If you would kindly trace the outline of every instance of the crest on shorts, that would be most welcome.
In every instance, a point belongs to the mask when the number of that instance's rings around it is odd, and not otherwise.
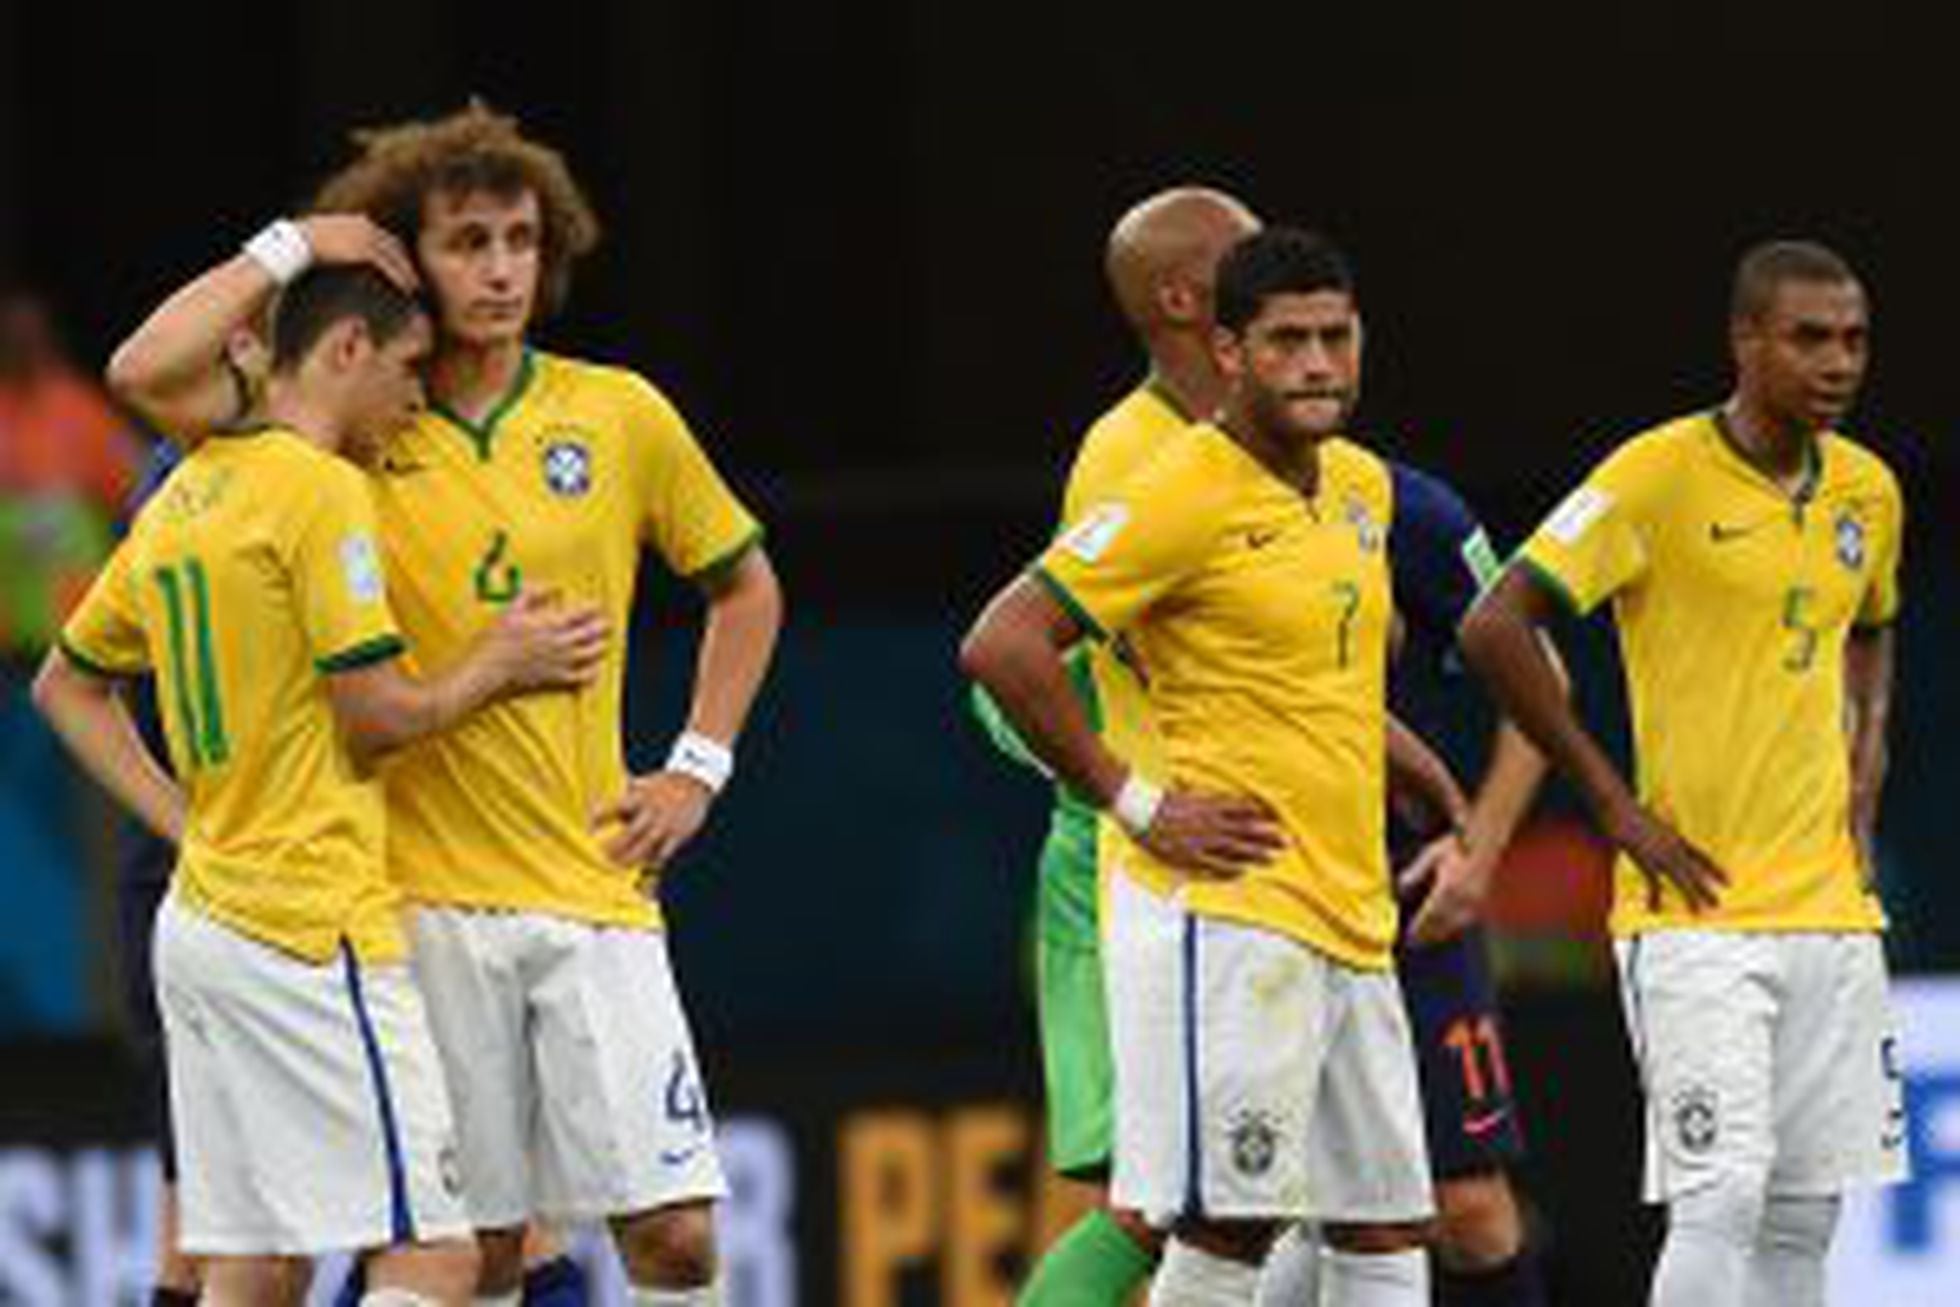
[[[1698,1156],[1707,1154],[1715,1145],[1719,1136],[1719,1103],[1715,1090],[1705,1085],[1693,1085],[1677,1093],[1672,1102],[1673,1125],[1678,1142],[1685,1152]]]
[[[1367,504],[1358,498],[1350,496],[1346,501],[1344,510],[1347,521],[1353,526],[1360,549],[1367,554],[1377,552],[1382,546],[1382,531]]]
[[[1246,1176],[1262,1176],[1270,1170],[1278,1156],[1279,1132],[1271,1114],[1255,1109],[1250,1109],[1235,1115],[1229,1130],[1230,1154],[1234,1167]]]
[[[1866,556],[1866,534],[1863,522],[1849,511],[1840,513],[1835,522],[1834,534],[1836,555],[1840,563],[1847,569],[1855,572],[1862,569]]]
[[[582,440],[569,437],[559,437],[548,442],[543,454],[543,474],[547,487],[559,497],[574,498],[587,494],[591,485],[591,456],[589,448]]]

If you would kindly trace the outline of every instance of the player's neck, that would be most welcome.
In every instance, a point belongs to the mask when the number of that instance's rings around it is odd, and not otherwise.
[[[432,400],[469,422],[479,422],[509,394],[522,368],[526,343],[521,337],[479,346],[454,340],[446,341],[429,367],[429,387]]]
[[[1772,480],[1793,493],[1812,476],[1816,432],[1804,425],[1777,418],[1740,390],[1717,410],[1718,426],[1740,456]]]
[[[327,453],[338,453],[344,443],[345,431],[342,423],[329,407],[313,400],[276,376],[268,385],[264,406],[264,414],[267,424],[291,431]]]
[[[1317,494],[1320,471],[1318,440],[1298,438],[1264,430],[1245,413],[1228,405],[1220,424],[1227,435],[1273,475],[1310,500]]]
[[[1180,337],[1156,341],[1151,352],[1151,381],[1189,422],[1210,421],[1217,415],[1225,398],[1225,387],[1208,352],[1201,347],[1193,348]]]

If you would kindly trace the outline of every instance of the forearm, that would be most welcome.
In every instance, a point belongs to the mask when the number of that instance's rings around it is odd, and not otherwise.
[[[1495,854],[1508,845],[1533,801],[1548,769],[1543,755],[1508,721],[1499,724],[1493,741],[1490,762],[1471,806],[1465,839],[1473,850]]]
[[[782,622],[783,609],[780,588],[764,563],[723,594],[711,595],[696,665],[687,729],[731,748],[743,728],[771,664]]]
[[[62,656],[55,652],[35,684],[35,702],[64,743],[91,776],[123,806],[157,834],[173,843],[181,842],[185,821],[184,793],[145,746],[115,688],[77,673],[58,662]]]
[[[1060,780],[1101,808],[1113,802],[1130,770],[1096,735],[1066,671],[1064,652],[1080,635],[1040,588],[1024,578],[998,596],[963,642],[960,655],[962,670],[986,690],[1028,750]]]
[[[1458,642],[1463,654],[1517,730],[1578,787],[1595,812],[1603,816],[1633,802],[1632,792],[1609,757],[1580,723],[1569,702],[1560,672],[1547,653],[1523,587],[1532,584],[1514,571],[1506,575],[1467,618]]]
[[[447,672],[425,681],[414,678],[393,662],[336,674],[329,685],[346,744],[359,763],[367,765],[430,736],[443,732],[497,697],[508,680],[488,646],[481,644]]]
[[[1387,716],[1386,729],[1389,778],[1391,789],[1416,798],[1425,806],[1440,814],[1454,827],[1464,818],[1466,805],[1460,787],[1445,761],[1417,734],[1392,713]]]
[[[238,401],[226,365],[226,347],[231,334],[261,314],[277,287],[274,279],[257,261],[242,253],[209,270],[170,296],[117,348],[108,368],[108,381],[118,396],[143,412],[166,422],[174,434],[196,434],[233,416]]]
[[[1853,815],[1863,834],[1874,826],[1889,759],[1888,732],[1894,660],[1892,632],[1888,630],[1868,632],[1854,631],[1846,649],[1846,699]]]

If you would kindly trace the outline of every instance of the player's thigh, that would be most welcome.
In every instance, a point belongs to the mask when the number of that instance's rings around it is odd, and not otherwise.
[[[1038,1008],[1046,1093],[1051,1164],[1062,1174],[1093,1179],[1107,1173],[1113,1142],[1114,1076],[1100,947],[1077,938],[1042,938],[1037,945]]]
[[[1113,1075],[1113,1145],[1111,1196],[1113,1205],[1162,1219],[1185,1208],[1191,1172],[1187,1142],[1190,1120],[1187,1081],[1188,991],[1185,942],[1189,917],[1176,905],[1119,872],[1111,878],[1104,903],[1102,958]]]
[[[525,1028],[527,1005],[521,960],[522,942],[517,914],[422,906],[411,916],[411,965],[444,1070],[457,1130],[460,1175],[474,1221],[483,1229],[521,1225],[530,1213],[535,1089]]]
[[[1849,1186],[1895,1183],[1907,1177],[1903,1085],[1898,1058],[1897,1031],[1881,938],[1876,933],[1791,935],[1778,941],[1785,960],[1785,1000],[1775,1042],[1776,1156],[1771,1175],[1771,1192],[1795,1196],[1834,1194]]]
[[[541,969],[532,993],[532,1051],[539,1083],[538,1213],[568,1219],[612,1218],[685,1202],[720,1199],[727,1190],[719,1165],[707,1092],[667,950],[665,933],[647,929],[593,926],[563,920],[534,922],[533,960]]]
[[[1365,972],[1329,962],[1328,1008],[1333,1030],[1307,1129],[1311,1215],[1326,1221],[1347,1224],[1420,1222],[1433,1215],[1433,1195],[1414,1051],[1399,985],[1393,971]]]
[[[467,1230],[454,1171],[454,1138],[441,1074],[416,993],[402,963],[365,967],[349,953],[324,964],[294,958],[190,913],[178,912],[169,919],[176,942],[189,944],[162,972],[169,994],[178,961],[196,961],[199,993],[195,1046],[208,1056],[176,1096],[184,1142],[183,1247],[190,1253],[304,1255],[464,1234]],[[213,1140],[220,1140],[216,1187],[203,1179]],[[199,1090],[218,1087],[215,1102],[200,1102]]]
[[[1773,937],[1735,932],[1680,930],[1648,932],[1616,946],[1627,1027],[1645,1092],[1645,1196],[1649,1202],[1666,1202],[1729,1175],[1766,1178],[1774,1151],[1772,1087],[1774,1033],[1778,1017],[1779,976]]]
[[[1298,942],[1273,932],[1185,913],[1173,902],[1120,879],[1110,887],[1107,948],[1118,1109],[1114,1204],[1156,1217],[1172,1214],[1217,1221],[1261,1221],[1297,1218],[1307,1210],[1307,1127],[1326,1043],[1325,962]]]
[[[1473,929],[1435,946],[1398,950],[1397,972],[1415,1050],[1431,1166],[1437,1179],[1482,1173],[1511,1164],[1523,1155],[1523,1136],[1513,1092],[1495,986],[1482,931]]]
[[[206,991],[226,980],[212,934],[182,910],[167,905],[157,914],[155,942],[156,996],[165,1038],[160,1042],[168,1065],[169,1114],[177,1143],[180,1247],[185,1233],[204,1245],[238,1244],[251,1223],[252,1172],[249,1157],[235,1136],[234,1088],[222,1073],[217,1044],[223,1033],[212,1031]]]

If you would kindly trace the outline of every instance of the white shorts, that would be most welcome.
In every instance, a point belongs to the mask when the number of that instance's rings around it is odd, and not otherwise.
[[[1407,1021],[1394,973],[1354,970],[1278,933],[1192,914],[1117,873],[1108,888],[1105,963],[1116,1085],[1113,1202],[1159,1221],[1178,1217],[1402,1222],[1424,1219],[1434,1213],[1417,1074]]]
[[[458,1126],[462,1179],[471,1217],[482,1230],[512,1227],[534,1216],[571,1222],[626,1215],[685,1201],[720,1198],[726,1191],[700,1071],[660,931],[594,925],[542,914],[423,907],[413,913],[413,964],[448,1077]]]
[[[1763,1179],[1768,1193],[1786,1196],[1829,1196],[1852,1186],[1896,1183],[1907,1177],[1902,1078],[1881,937],[1874,933],[1764,933],[1682,930],[1646,933],[1616,944],[1628,1025],[1646,1096],[1645,1199],[1664,1203],[1733,1172]]]
[[[461,1199],[454,1132],[438,1061],[419,997],[404,964],[363,965],[348,951],[331,963],[315,964],[255,941],[182,904],[174,893],[162,904],[155,929],[155,966],[179,1159],[183,1250],[202,1255],[307,1255],[467,1236],[471,1230]]]

